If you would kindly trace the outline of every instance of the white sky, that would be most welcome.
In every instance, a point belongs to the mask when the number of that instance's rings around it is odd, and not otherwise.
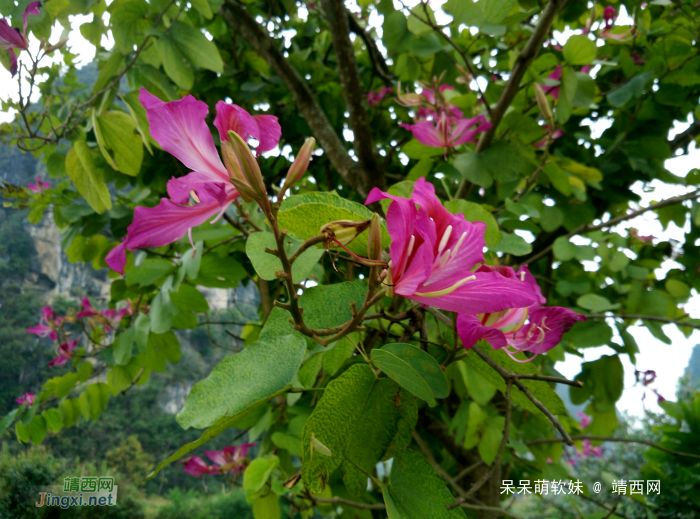
[[[637,355],[637,368],[641,371],[652,369],[656,371],[658,377],[653,385],[666,399],[674,400],[677,381],[686,367],[693,347],[700,338],[700,334],[695,333],[687,340],[672,324],[663,327],[673,342],[670,346],[656,340],[642,325],[629,329],[636,339],[641,352]],[[644,410],[641,398],[645,390],[634,386],[634,368],[625,354],[621,357],[625,370],[625,391],[617,406],[621,410],[626,410],[633,415],[641,416]],[[662,240],[672,238],[682,242],[684,233],[671,222],[669,229],[664,232],[654,213],[650,212],[617,228],[636,227],[641,235],[652,235]],[[77,61],[85,65],[94,59],[94,47],[82,37],[78,29],[81,24],[92,21],[92,15],[86,16],[71,16],[72,29],[69,44],[72,51],[80,56]],[[684,187],[670,186],[655,181],[646,186],[656,188],[652,193],[644,193],[639,185],[635,190],[642,198],[641,206],[645,206],[652,202],[687,192]],[[683,177],[700,163],[700,152],[692,144],[690,154],[667,160],[666,167],[673,173]],[[17,83],[4,68],[0,66],[0,99],[17,99]],[[555,367],[565,376],[572,378],[580,372],[581,359],[572,355],[567,355],[567,359]],[[584,361],[596,360],[599,356],[614,353],[609,347],[583,349]],[[684,307],[691,317],[700,318],[700,298],[694,290],[694,295]],[[437,11],[437,22],[442,23],[449,21],[450,17],[437,10],[444,0],[434,0],[430,3]],[[659,410],[655,395],[648,393],[645,403],[648,409]],[[60,39],[61,30],[55,28],[49,42],[54,44]],[[562,45],[573,32],[555,34],[557,39]],[[369,21],[376,26],[381,25],[381,16],[374,12]],[[630,23],[627,13],[622,13],[616,23],[625,25]],[[13,117],[10,113],[0,112],[0,122],[11,121]],[[667,261],[657,274],[661,274],[673,267],[674,262]],[[31,37],[30,48],[34,55],[38,49],[38,42]],[[113,44],[112,38],[103,37],[103,45],[109,49]],[[689,124],[678,125],[672,135],[685,129]],[[406,0],[405,4],[412,7],[419,0]],[[61,59],[57,51],[53,59],[47,61],[55,62]],[[592,128],[599,133],[604,128]],[[397,9],[401,5],[395,2]]]

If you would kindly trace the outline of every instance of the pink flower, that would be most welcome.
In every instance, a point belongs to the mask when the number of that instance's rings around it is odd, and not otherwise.
[[[41,181],[41,178],[38,174],[36,177],[36,183],[31,183],[26,186],[31,191],[35,193],[39,193],[45,189],[47,189],[51,187],[50,183]]]
[[[42,307],[42,317],[39,324],[33,327],[27,328],[26,331],[43,338],[48,337],[52,340],[58,340],[57,329],[63,320],[63,318],[56,317],[52,307],[48,306]]]
[[[544,86],[543,90],[545,94],[549,94],[553,99],[558,99],[559,96],[560,86]],[[561,65],[557,65],[557,67],[554,72],[547,77],[547,79],[555,80],[556,81],[560,81],[562,73]]]
[[[635,375],[636,381],[646,387],[651,384],[655,380],[657,376],[655,371],[651,370],[641,371],[635,370]]]
[[[216,216],[212,223],[219,219],[239,194],[229,179],[230,175],[220,158],[205,120],[208,112],[208,106],[191,96],[172,102],[164,102],[141,88],[140,101],[146,109],[152,137],[168,152],[194,171],[181,178],[171,178],[167,185],[169,199],[163,197],[158,206],[150,208],[139,207],[135,209],[133,222],[129,225],[126,239],[106,256],[106,263],[115,271],[123,273],[126,262],[126,249],[133,250],[145,247],[160,247],[178,240],[187,234],[191,235],[191,229]],[[276,146],[281,134],[277,118],[272,116],[251,116],[240,107],[218,102],[215,123],[223,140],[228,140],[228,130],[236,131],[243,140],[253,136],[259,141],[258,152],[269,150]]]
[[[644,242],[651,242],[655,237],[652,235],[648,235],[642,236],[638,234],[638,230],[634,228],[630,228],[629,231],[630,236],[640,240]]]
[[[59,352],[58,356],[51,360],[48,366],[51,367],[64,365],[73,355],[73,351],[77,345],[78,339],[74,339],[74,340],[67,343],[63,343],[59,345]]]
[[[583,457],[591,455],[597,457],[602,457],[602,446],[592,447],[590,440],[584,438],[583,442],[583,453],[578,457]]]
[[[385,97],[393,92],[393,87],[385,87],[377,91],[372,91],[368,92],[367,97],[368,102],[369,106],[373,106],[381,102],[383,99]]]
[[[580,418],[581,422],[580,421],[580,426],[582,429],[587,427],[589,426],[591,422],[591,418],[589,416],[582,412],[576,412],[576,416]]]
[[[22,16],[23,20],[23,28],[21,32],[17,29],[12,27],[5,18],[0,19],[0,50],[9,50],[10,58],[10,71],[13,77],[16,75],[18,66],[17,57],[13,49],[25,50],[28,48],[27,31],[28,22],[27,19],[29,15],[36,15],[40,14],[39,8],[42,4],[38,1],[33,1],[28,4]]]
[[[605,27],[613,27],[617,14],[615,8],[611,6],[606,6],[603,13],[603,17],[605,22]]]
[[[484,265],[475,272],[488,272],[500,274],[504,278],[522,285],[521,289],[535,295],[533,303],[526,305],[515,304],[509,310],[490,313],[475,312],[480,315],[467,315],[473,312],[464,312],[457,317],[457,328],[458,334],[465,348],[470,349],[479,339],[484,339],[495,349],[502,349],[518,362],[529,362],[539,354],[547,352],[558,344],[563,334],[567,331],[578,321],[586,321],[585,316],[563,307],[543,307],[546,300],[542,295],[538,285],[525,265],[516,273],[511,267],[495,267]],[[525,360],[518,359],[514,356],[520,352],[531,352],[533,356]],[[503,297],[500,293],[497,297]]]
[[[391,259],[384,284],[398,294],[409,299],[449,311],[472,313],[501,311],[509,308],[532,305],[538,300],[531,287],[519,280],[509,279],[494,271],[471,271],[479,263],[484,261],[483,250],[485,246],[484,236],[485,224],[479,222],[469,223],[462,214],[453,215],[443,207],[436,196],[433,185],[421,178],[416,182],[410,199],[390,195],[374,187],[366,201],[366,205],[382,199],[392,200],[387,213],[387,223],[392,242],[390,250]]]
[[[660,396],[659,392],[655,389],[650,390],[657,396],[657,399],[658,405],[666,400],[661,394]]]
[[[26,392],[22,397],[16,399],[15,401],[20,404],[26,403],[27,407],[31,407],[33,404],[35,400],[36,396],[35,394],[30,392]]]
[[[460,118],[448,115],[444,110],[435,119],[419,121],[413,124],[404,123],[400,126],[410,131],[416,139],[427,146],[444,148],[445,149],[475,141],[478,134],[489,130],[493,125],[482,115],[471,118]]]
[[[281,137],[281,129],[276,116],[268,115],[260,115],[252,116],[240,106],[219,101],[216,106],[217,114],[213,123],[219,131],[220,139],[224,141],[228,140],[228,131],[232,130],[240,136],[244,141],[248,141],[251,137],[260,142],[255,152],[259,155],[276,147]]]
[[[563,136],[565,132],[561,129],[557,129],[550,134],[550,126],[546,124],[542,127],[547,130],[548,136],[537,142],[533,144],[534,147],[539,148],[544,147],[547,142],[548,138],[551,138],[553,140],[557,139]]]
[[[232,446],[226,447],[220,451],[205,451],[205,453],[215,465],[210,467],[201,457],[191,457],[185,463],[184,471],[195,476],[202,476],[206,474],[212,474],[237,473],[243,471],[248,464],[248,460],[245,456],[250,448],[256,444],[248,443],[238,446]]]
[[[123,317],[128,314],[133,316],[133,312],[130,306],[120,310],[112,309],[108,309],[102,312],[99,311],[94,308],[87,297],[83,297],[81,304],[81,311],[75,316],[78,318],[82,318],[97,317],[104,321],[105,327],[107,331],[111,331],[118,326]]]

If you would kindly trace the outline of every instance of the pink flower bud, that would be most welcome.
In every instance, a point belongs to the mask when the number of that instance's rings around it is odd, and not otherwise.
[[[285,182],[282,188],[282,192],[284,193],[300,180],[306,172],[310,161],[310,159],[315,147],[315,139],[312,137],[305,141],[292,165],[289,169]]]

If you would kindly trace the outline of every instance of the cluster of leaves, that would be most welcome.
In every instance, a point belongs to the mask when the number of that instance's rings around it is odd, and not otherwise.
[[[531,0],[447,1],[443,10],[453,18],[443,29],[429,5],[397,9],[391,0],[359,2],[360,15],[350,14],[357,74],[364,94],[386,85],[440,82],[456,86],[445,98],[467,115],[485,115],[495,126],[477,142],[446,150],[423,145],[398,124],[410,122],[414,112],[388,98],[365,110],[371,135],[353,135],[354,147],[368,139],[378,156],[370,185],[353,178],[330,147],[312,160],[306,175],[279,207],[278,226],[287,230],[289,253],[331,221],[370,219],[360,194],[377,185],[404,197],[418,177],[433,182],[450,211],[487,224],[488,262],[513,266],[529,263],[550,303],[590,314],[588,322],[577,324],[554,350],[524,365],[482,343],[474,354],[454,359],[460,346],[451,329],[428,313],[416,315],[401,298],[379,300],[367,327],[324,347],[294,329],[284,308],[271,308],[270,298],[285,302],[280,260],[264,251],[275,246],[276,236],[255,204],[238,204],[221,223],[194,228],[192,239],[130,255],[123,278],[111,272],[110,307],[131,300],[136,310],[95,345],[85,339],[86,356],[77,356],[66,373],[46,381],[34,406],[17,408],[2,420],[3,429],[14,423],[18,439],[40,443],[46,433],[99,417],[111,398],[181,359],[176,329],[194,329],[210,309],[202,290],[255,283],[262,294],[260,311],[243,330],[246,349],[225,359],[193,389],[177,419],[183,427],[205,429],[200,439],[184,446],[156,467],[157,471],[234,425],[259,441],[259,456],[245,472],[244,487],[258,517],[274,517],[282,495],[305,513],[339,499],[386,509],[391,519],[464,514],[443,509],[454,500],[441,472],[454,476],[478,463],[463,481],[474,484],[500,473],[501,464],[552,478],[569,478],[560,443],[526,443],[555,436],[548,419],[521,388],[514,387],[484,357],[514,374],[558,376],[554,364],[593,346],[610,346],[610,354],[584,365],[570,398],[594,418],[587,434],[606,436],[617,428],[615,405],[623,390],[621,354],[634,362],[638,348],[628,328],[640,319],[656,338],[671,344],[661,325],[674,322],[687,337],[700,323],[687,317],[681,306],[699,288],[697,239],[700,219],[695,193],[651,207],[665,229],[672,222],[685,231],[685,243],[668,243],[615,228],[640,198],[632,188],[658,182],[683,188],[700,184],[696,170],[681,179],[666,170],[663,162],[696,138],[697,126],[669,141],[668,130],[696,115],[700,92],[699,17],[690,3],[620,1],[613,8],[627,12],[635,27],[615,27],[604,36],[604,5],[550,1],[545,8]],[[308,112],[314,99],[334,138],[351,128],[346,64],[333,43],[332,16],[312,3],[270,2],[128,0],[96,1],[51,0],[29,26],[34,38],[49,38],[55,21],[69,31],[71,14],[93,14],[93,20],[78,29],[95,47],[99,74],[92,88],[77,81],[74,54],[62,49],[63,65],[43,66],[36,58],[22,72],[42,93],[38,107],[4,100],[3,109],[18,110],[16,123],[2,127],[9,141],[43,158],[55,186],[37,194],[7,188],[17,207],[31,207],[30,222],[53,217],[70,260],[105,268],[104,256],[125,236],[135,206],[154,206],[165,193],[167,179],[187,172],[151,138],[145,111],[137,99],[141,86],[166,101],[190,93],[210,106],[228,97],[241,106],[278,115],[282,128],[281,155],[258,158],[269,194],[273,201],[287,173],[289,157],[320,124]],[[315,330],[343,326],[365,302],[369,270],[343,254],[308,247],[292,270],[306,324]],[[523,385],[571,434],[581,431],[549,383],[524,379]],[[498,507],[499,493],[482,482],[475,494],[481,502]],[[26,2],[0,4],[0,12],[17,22]],[[235,23],[265,27],[259,41],[245,37]],[[353,253],[365,254],[368,240],[363,234],[348,246]],[[537,104],[536,84],[559,92]],[[669,257],[679,263],[661,279],[655,273]],[[363,25],[370,15],[381,16],[381,32]],[[380,474],[377,463],[393,458],[391,469]],[[377,380],[365,357],[388,377]],[[107,33],[115,39],[111,50],[101,46]],[[232,21],[233,8],[248,14]],[[608,127],[595,138],[590,128]]]

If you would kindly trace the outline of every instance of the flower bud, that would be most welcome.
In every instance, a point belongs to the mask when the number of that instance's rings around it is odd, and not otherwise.
[[[249,147],[235,131],[228,130],[228,141],[221,142],[225,164],[231,180],[245,201],[255,200],[267,215],[269,204],[267,197],[267,193],[261,171],[258,164]]]
[[[382,252],[382,230],[379,215],[375,213],[372,217],[368,232],[368,258],[371,260],[381,260]]]
[[[542,88],[538,83],[534,85],[536,100],[541,112],[549,123],[553,126],[553,115],[548,101],[544,92]]]
[[[424,100],[423,96],[420,94],[413,94],[409,93],[403,94],[401,92],[401,86],[399,81],[397,92],[397,102],[403,106],[407,107],[420,105]]]
[[[282,188],[282,192],[286,191],[299,181],[303,176],[307,170],[312,153],[315,147],[315,139],[312,137],[307,139],[301,148],[293,164],[289,169],[285,182]]]
[[[370,226],[371,220],[360,221],[344,220],[327,223],[321,227],[320,234],[325,237],[324,246],[327,248],[337,245],[336,241],[343,245],[347,245],[357,237],[361,233]]]
[[[67,37],[60,39],[56,44],[50,46],[45,49],[45,54],[49,54],[64,47],[68,41]]]

